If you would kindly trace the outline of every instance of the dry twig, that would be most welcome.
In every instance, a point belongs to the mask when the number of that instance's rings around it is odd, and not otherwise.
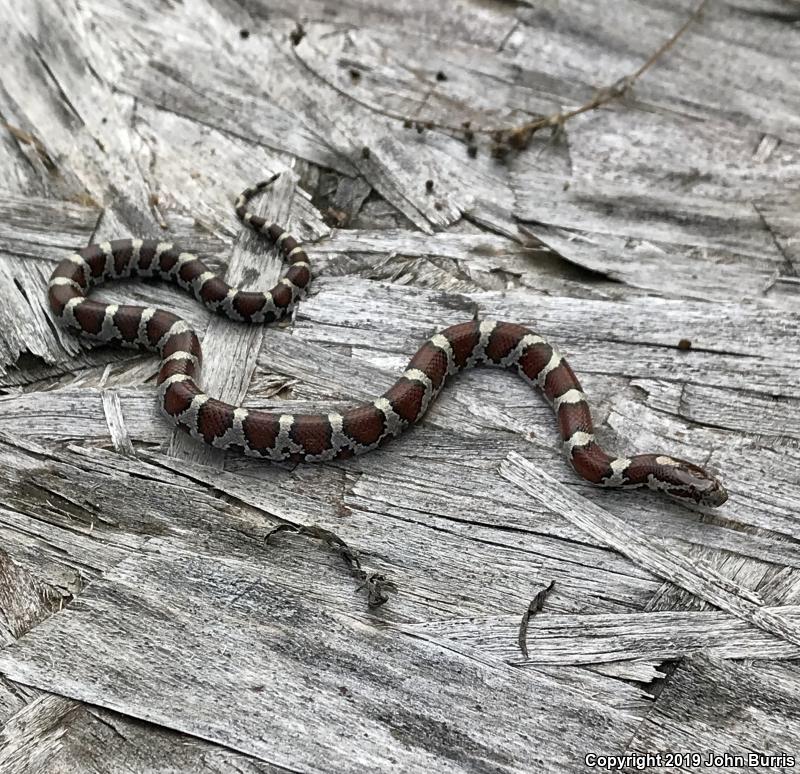
[[[282,532],[291,532],[321,540],[334,550],[346,563],[352,575],[361,582],[356,591],[367,588],[368,606],[372,608],[377,607],[385,603],[389,598],[388,592],[397,590],[397,585],[380,573],[368,574],[362,567],[357,552],[350,548],[341,538],[331,531],[316,525],[307,526],[303,525],[281,524],[274,528],[263,538],[267,544],[273,535]]]
[[[546,598],[554,587],[556,581],[551,581],[548,586],[537,593],[531,601],[522,618],[519,629],[518,636],[518,645],[526,661],[529,657],[527,646],[527,633],[530,620],[535,614],[542,610]]]
[[[546,116],[542,116],[514,127],[475,127],[468,121],[457,127],[452,125],[431,120],[423,120],[385,110],[377,111],[386,117],[401,120],[406,128],[414,128],[420,133],[428,129],[438,129],[455,135],[467,141],[469,154],[472,158],[478,153],[474,140],[476,135],[490,136],[492,140],[492,154],[497,158],[504,158],[513,150],[521,150],[527,147],[533,135],[544,127],[559,131],[567,121],[579,115],[596,109],[627,94],[639,78],[646,72],[668,51],[672,48],[688,29],[701,15],[709,0],[702,0],[678,30],[668,39],[634,72],[619,79],[615,83],[599,89],[591,99],[575,109],[563,112],[559,111]],[[335,84],[323,78],[328,85],[362,106],[374,111],[375,107],[338,88]],[[312,69],[299,55],[298,60],[317,77],[322,78],[320,74]],[[432,86],[417,111],[427,102],[436,86]]]
[[[510,148],[519,149],[525,148],[536,131],[544,128],[551,127],[557,130],[563,126],[565,122],[578,115],[598,108],[614,100],[621,98],[631,90],[635,82],[661,58],[666,52],[670,50],[691,25],[698,19],[709,0],[701,0],[700,4],[679,29],[667,40],[634,72],[617,80],[614,84],[599,89],[592,99],[575,109],[564,112],[558,112],[532,120],[514,128],[477,129],[473,131],[494,135],[496,145],[505,145]]]
[[[39,138],[34,135],[11,124],[3,120],[0,124],[7,129],[16,140],[26,145],[30,145],[34,150],[46,168],[51,172],[55,172],[58,167]]]

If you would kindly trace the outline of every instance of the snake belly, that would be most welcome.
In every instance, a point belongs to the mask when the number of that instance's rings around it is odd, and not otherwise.
[[[91,245],[61,260],[50,279],[48,297],[51,310],[61,323],[96,341],[157,352],[162,359],[157,381],[161,410],[172,423],[208,445],[268,460],[316,462],[346,458],[374,450],[420,420],[452,375],[481,364],[513,370],[528,384],[540,388],[554,409],[566,456],[577,473],[591,483],[607,487],[651,487],[689,504],[720,506],[728,497],[721,483],[699,466],[664,454],[643,454],[627,457],[607,453],[595,439],[589,405],[576,375],[556,348],[529,328],[512,322],[473,319],[442,330],[424,342],[396,383],[378,398],[338,413],[318,414],[278,413],[247,409],[220,401],[206,394],[197,383],[202,357],[200,341],[188,323],[168,311],[147,307],[99,303],[85,297],[91,288],[107,280],[141,277],[171,281],[189,292],[208,309],[238,321],[255,324],[274,322],[290,312],[312,279],[305,249],[283,228],[247,210],[246,201],[273,182],[274,177],[245,190],[236,201],[236,214],[243,222],[276,243],[289,267],[277,285],[268,292],[244,291],[231,287],[196,256],[162,240],[125,239]]]

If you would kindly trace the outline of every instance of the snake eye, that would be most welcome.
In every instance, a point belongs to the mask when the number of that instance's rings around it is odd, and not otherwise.
[[[700,504],[713,507],[717,507],[725,503],[728,498],[728,494],[720,482],[713,478],[709,477],[706,477],[696,482],[693,488],[699,495],[699,500]]]
[[[725,503],[728,499],[728,495],[721,482],[700,467],[686,461],[676,460],[677,464],[673,474],[681,488],[674,496],[682,500],[690,499],[701,505],[717,507]]]

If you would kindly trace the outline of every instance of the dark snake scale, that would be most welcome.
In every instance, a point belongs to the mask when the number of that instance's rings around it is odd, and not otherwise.
[[[270,224],[245,208],[249,199],[271,183],[275,177],[245,190],[236,200],[236,216],[279,246],[289,266],[283,278],[267,293],[233,289],[193,254],[181,251],[171,243],[152,240],[127,239],[90,245],[61,261],[50,278],[48,298],[52,311],[62,323],[92,339],[158,352],[162,360],[157,380],[161,409],[170,421],[206,444],[269,460],[322,461],[345,458],[373,450],[420,420],[451,375],[480,364],[512,369],[529,384],[540,387],[556,414],[566,456],[578,474],[589,482],[606,487],[651,487],[689,504],[718,506],[728,498],[719,481],[696,465],[666,455],[648,454],[625,457],[608,454],[595,440],[589,406],[576,376],[557,349],[531,330],[519,324],[485,320],[464,322],[436,333],[422,345],[396,383],[380,397],[337,414],[284,414],[245,409],[211,398],[195,383],[202,357],[200,341],[190,326],[176,315],[160,309],[100,303],[86,298],[87,291],[106,280],[134,277],[154,277],[175,282],[211,310],[237,321],[259,324],[283,318],[303,294],[311,279],[308,257],[296,240],[277,224]]]

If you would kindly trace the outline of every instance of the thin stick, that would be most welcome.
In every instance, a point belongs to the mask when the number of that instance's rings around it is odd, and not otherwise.
[[[634,72],[621,78],[613,84],[599,89],[593,98],[577,108],[563,113],[559,112],[537,118],[517,126],[505,127],[475,127],[470,129],[469,134],[492,135],[500,147],[506,147],[505,143],[517,149],[525,148],[532,135],[540,129],[550,127],[560,128],[565,122],[578,115],[593,110],[625,95],[639,78],[649,70],[666,52],[670,50],[700,16],[709,0],[702,0],[677,31],[667,40]],[[464,133],[464,126],[456,127],[430,120],[414,119],[407,115],[402,115],[391,111],[380,109],[376,111],[387,117],[404,121],[408,126],[415,125],[419,129],[437,129],[457,134]],[[323,79],[341,94],[370,110],[375,111],[375,107],[346,92],[331,82]],[[316,76],[322,78],[320,74],[313,70],[295,51],[295,55],[300,63]],[[432,91],[430,90],[425,98],[426,102]]]
[[[701,2],[680,28],[667,40],[634,72],[621,78],[612,85],[599,89],[593,98],[579,107],[566,113],[558,112],[542,117],[509,129],[495,128],[474,129],[475,132],[505,135],[514,147],[525,147],[534,132],[547,127],[561,127],[568,120],[583,113],[588,112],[623,96],[631,89],[636,81],[660,59],[666,52],[670,50],[687,30],[699,17],[707,4],[708,0],[701,0]]]
[[[551,581],[548,586],[537,593],[530,603],[522,617],[518,632],[518,644],[524,658],[528,661],[529,655],[527,645],[527,633],[530,620],[535,614],[542,610],[546,598],[555,585],[555,581]]]

